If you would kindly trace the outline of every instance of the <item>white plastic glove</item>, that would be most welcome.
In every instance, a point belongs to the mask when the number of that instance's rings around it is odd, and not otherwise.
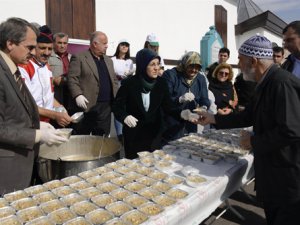
[[[136,127],[138,120],[134,117],[130,115],[128,116],[124,119],[124,122],[128,127],[132,128]]]
[[[89,103],[89,101],[84,97],[86,96],[80,95],[78,96],[77,96],[75,100],[76,100],[76,103],[78,107],[85,109],[87,109],[87,103]]]
[[[181,111],[181,117],[182,119],[190,121],[197,120],[199,119],[199,115],[195,113],[193,113],[188,109]]]
[[[54,127],[49,124],[50,126],[43,124],[43,126],[41,121],[40,134],[41,134],[40,141],[41,143],[45,143],[49,145],[56,144],[60,144],[65,142],[69,140],[61,135],[64,133],[58,130],[54,129]]]
[[[50,123],[44,122],[41,121],[40,123],[40,127],[41,131],[43,129],[51,129],[55,130],[55,129]]]
[[[189,102],[194,100],[195,98],[194,94],[192,92],[188,92],[183,95],[179,97],[179,103]]]

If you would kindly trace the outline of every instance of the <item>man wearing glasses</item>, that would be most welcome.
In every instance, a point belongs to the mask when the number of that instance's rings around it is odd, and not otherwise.
[[[0,24],[0,118],[0,196],[6,193],[26,188],[30,185],[31,180],[34,169],[33,170],[34,158],[38,155],[40,143],[52,144],[67,141],[67,139],[60,136],[60,132],[56,130],[50,125],[39,121],[39,116],[37,107],[35,101],[29,91],[22,79],[17,64],[27,64],[35,52],[37,33],[36,28],[28,22],[20,18],[10,18]]]

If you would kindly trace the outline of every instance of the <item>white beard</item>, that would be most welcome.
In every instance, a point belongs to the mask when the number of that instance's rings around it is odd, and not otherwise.
[[[252,69],[248,69],[244,71],[243,72],[243,79],[246,81],[251,81],[256,82],[255,77],[255,68],[250,68]]]

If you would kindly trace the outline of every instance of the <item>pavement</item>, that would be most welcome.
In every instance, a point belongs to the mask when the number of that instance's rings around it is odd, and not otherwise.
[[[230,210],[226,210],[218,219],[218,215],[223,212],[223,210],[227,208],[224,203],[217,208],[208,218],[199,225],[267,225],[265,218],[264,211],[261,204],[256,201],[256,194],[254,190],[254,185],[255,181],[247,185],[243,188],[250,197],[250,199],[243,191],[238,191],[233,194],[229,199],[229,204],[240,214],[244,217],[244,220],[241,219]]]

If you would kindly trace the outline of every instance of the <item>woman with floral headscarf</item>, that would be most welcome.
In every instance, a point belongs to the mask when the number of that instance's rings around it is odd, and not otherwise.
[[[201,60],[200,55],[196,52],[191,51],[186,53],[179,62],[178,66],[171,69],[165,71],[162,77],[165,79],[168,85],[169,92],[174,103],[183,110],[188,109],[192,111],[193,110],[200,106],[210,107],[210,102],[208,96],[208,90],[205,76],[201,72]],[[166,130],[163,135],[165,141],[168,141],[176,139],[186,134],[193,132],[197,132],[197,127],[196,125],[186,121],[180,120],[168,115],[165,115],[166,126]]]
[[[162,129],[162,123],[161,112],[170,113],[175,117],[179,119],[181,110],[173,104],[170,98],[167,85],[165,82],[158,74],[160,67],[160,57],[154,51],[147,49],[141,49],[136,56],[136,75],[125,80],[118,91],[117,95],[113,104],[112,109],[117,120],[122,122],[123,124],[124,149],[126,158],[133,159],[137,157],[137,153],[141,151],[151,151],[160,147],[158,140]]]

